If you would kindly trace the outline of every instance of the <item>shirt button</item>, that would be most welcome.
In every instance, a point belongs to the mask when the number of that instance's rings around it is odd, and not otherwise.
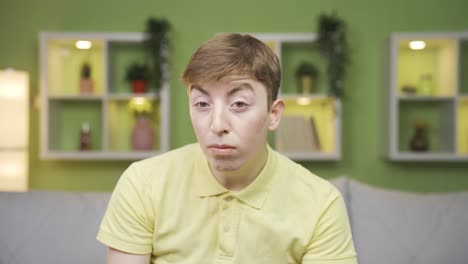
[[[228,202],[232,200],[234,198],[232,196],[228,196],[223,199]]]
[[[225,232],[229,232],[230,231],[230,227],[229,226],[225,226],[224,229]]]
[[[227,210],[229,208],[229,204],[224,204],[222,208],[223,210]]]

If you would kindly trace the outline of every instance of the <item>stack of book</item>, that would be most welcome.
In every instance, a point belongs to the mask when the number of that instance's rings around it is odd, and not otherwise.
[[[293,115],[286,115],[282,117],[280,125],[278,129],[277,140],[277,147],[278,151],[285,152],[317,152],[321,150],[321,146],[314,118],[313,116]]]

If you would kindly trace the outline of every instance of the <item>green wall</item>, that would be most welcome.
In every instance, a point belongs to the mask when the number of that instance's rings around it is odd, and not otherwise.
[[[47,0],[39,1],[18,0],[4,2],[0,11],[0,68],[12,67],[30,72],[32,96],[38,95],[38,31],[142,31],[146,20],[149,16],[166,17],[172,23],[171,94],[171,129],[171,147],[175,148],[194,141],[194,136],[191,130],[184,88],[178,79],[189,57],[199,44],[219,32],[313,32],[317,28],[316,19],[320,13],[335,10],[348,24],[353,63],[349,70],[349,76],[346,82],[346,97],[343,103],[343,159],[338,162],[306,162],[305,166],[320,176],[327,178],[344,175],[378,186],[419,191],[443,191],[468,189],[468,163],[393,163],[381,159],[381,145],[385,141],[380,124],[381,110],[381,93],[388,87],[382,86],[382,53],[385,42],[391,32],[438,31],[459,31],[468,28],[468,2],[464,0],[425,0],[409,1],[405,0],[383,1],[315,0],[288,1],[244,0],[233,1],[215,0],[196,1],[142,0],[127,1],[119,0],[107,0],[95,1]],[[30,189],[89,190],[111,190],[122,172],[131,162],[73,161],[43,161],[38,158],[39,145],[38,109],[31,107],[30,140],[31,144],[30,163]]]

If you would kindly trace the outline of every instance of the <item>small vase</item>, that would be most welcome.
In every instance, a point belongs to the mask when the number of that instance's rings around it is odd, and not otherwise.
[[[91,94],[95,91],[94,90],[93,80],[91,79],[82,78],[80,81],[80,94]]]
[[[154,140],[154,130],[153,130],[150,118],[146,116],[138,116],[131,135],[131,140],[133,149],[138,150],[150,150],[153,148]]]
[[[146,81],[142,80],[133,80],[132,83],[132,87],[133,93],[145,93],[146,91]]]
[[[92,94],[94,91],[94,87],[93,80],[91,76],[91,65],[87,62],[82,65],[81,69],[79,86],[80,94]]]

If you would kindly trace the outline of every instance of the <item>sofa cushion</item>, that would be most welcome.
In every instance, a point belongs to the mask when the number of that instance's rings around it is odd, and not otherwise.
[[[349,193],[352,228],[359,264],[411,264],[465,264],[468,260],[468,192],[423,194],[386,190],[373,187],[351,180],[349,186]]]
[[[88,263],[105,263],[106,248],[95,239],[101,219],[107,206],[110,194],[106,193],[82,193],[60,192],[32,191],[24,193],[0,193],[0,263],[18,264],[41,263],[65,263],[69,264]]]

